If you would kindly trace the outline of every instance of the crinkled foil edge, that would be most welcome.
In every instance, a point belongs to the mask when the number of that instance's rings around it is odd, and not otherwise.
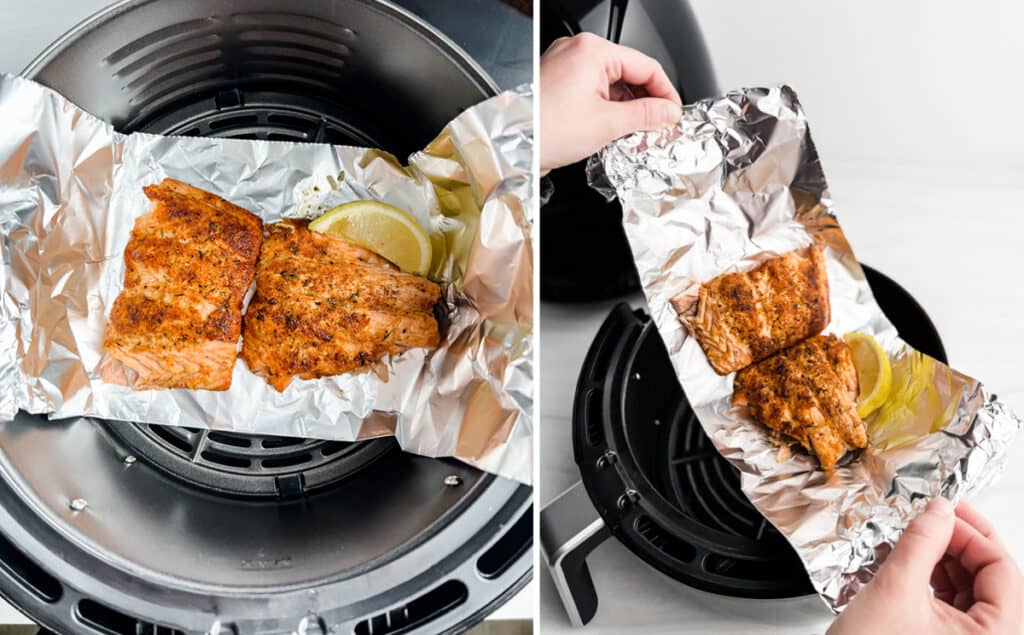
[[[741,89],[687,106],[679,125],[663,130],[637,133],[610,144],[587,166],[592,187],[623,204],[624,224],[652,315],[685,392],[704,429],[720,453],[740,471],[742,491],[793,546],[808,571],[813,586],[830,608],[839,612],[872,576],[914,516],[936,495],[955,501],[986,486],[1002,471],[1007,449],[1022,421],[975,380],[937,363],[956,403],[951,421],[943,429],[894,448],[869,451],[828,474],[817,468],[816,461],[799,450],[786,459],[763,428],[747,420],[731,406],[732,376],[718,377],[679,319],[670,299],[695,294],[701,283],[727,271],[748,270],[764,259],[815,242],[825,248],[830,281],[833,319],[826,331],[840,334],[854,330],[874,335],[893,360],[913,353],[875,302],[863,272],[841,230],[803,110],[791,87]]]
[[[6,120],[0,135],[0,223],[3,229],[0,269],[0,421],[22,416],[61,418],[81,416],[242,432],[352,441],[393,434],[404,450],[429,457],[454,457],[484,470],[529,484],[532,476],[533,378],[531,205],[532,201],[532,89],[524,85],[464,110],[406,165],[376,149],[286,142],[121,134],[54,91],[26,79],[4,75],[0,77],[0,109]],[[252,210],[269,222],[289,217],[316,215],[328,206],[363,198],[375,198],[406,209],[428,229],[446,232],[447,257],[434,271],[443,281],[447,318],[441,346],[435,351],[411,350],[383,361],[373,372],[295,382],[279,395],[237,362],[231,391],[136,391],[103,383],[97,372],[109,308],[122,285],[123,251],[134,219],[149,209],[140,188],[166,177],[178,178]]]

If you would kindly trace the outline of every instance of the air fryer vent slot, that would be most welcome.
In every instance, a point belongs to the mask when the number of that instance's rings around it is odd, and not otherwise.
[[[294,446],[302,444],[304,440],[298,437],[269,437],[262,439],[260,443],[261,447],[268,449],[275,448],[281,448]]]
[[[184,435],[176,434],[174,429],[168,426],[148,426],[149,430],[163,441],[184,453],[191,454],[194,449],[193,445]]]
[[[713,574],[744,579],[768,579],[777,574],[778,565],[764,560],[748,560],[731,558],[715,554],[710,554],[704,558],[702,565],[705,570]]]
[[[228,117],[224,117],[210,121],[209,125],[211,129],[215,130],[225,128],[252,126],[259,123],[259,117],[254,114],[242,114]]]
[[[207,450],[201,453],[201,457],[211,463],[238,468],[248,468],[251,463],[249,460],[236,457],[220,452]]]
[[[648,517],[643,515],[638,517],[635,523],[635,530],[650,544],[671,558],[685,563],[692,562],[696,556],[696,549],[691,545],[665,532]]]
[[[468,596],[468,588],[459,580],[450,580],[420,596],[404,606],[372,617],[357,624],[355,630],[355,635],[391,635],[408,632],[437,618],[465,602]],[[525,515],[532,521],[532,514]]]
[[[586,425],[585,430],[588,443],[590,447],[596,447],[602,444],[604,439],[601,416],[600,417],[602,392],[598,390],[592,390],[587,394],[585,402],[586,414]]]
[[[310,454],[306,453],[278,459],[267,459],[262,462],[262,466],[266,468],[272,468],[291,467],[301,465],[312,461],[312,457]]]
[[[83,599],[78,602],[75,612],[78,619],[82,624],[96,631],[112,635],[184,635],[183,631],[170,627],[142,622],[132,617],[89,599]]]
[[[486,578],[493,578],[499,576],[525,552],[532,546],[533,524],[532,505],[529,510],[520,517],[505,534],[480,557],[477,562],[477,570]]]
[[[243,448],[247,448],[251,446],[252,442],[251,438],[239,435],[216,432],[211,432],[206,436],[209,440],[226,445]]]
[[[26,556],[2,535],[0,535],[0,569],[16,581],[19,585],[47,603],[55,603],[61,598],[63,591],[62,587],[58,580],[49,574]]]

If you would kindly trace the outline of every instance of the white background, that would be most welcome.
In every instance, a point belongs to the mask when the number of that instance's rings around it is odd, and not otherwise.
[[[1024,413],[1024,290],[1021,280],[1024,237],[1024,133],[1019,112],[1024,98],[1019,66],[1024,57],[1024,5],[1013,2],[890,2],[863,0],[858,2],[693,0],[693,6],[704,33],[721,89],[787,83],[796,89],[806,110],[842,224],[859,259],[892,277],[914,295],[934,320],[954,367],[982,380],[1019,412]],[[650,569],[613,539],[597,549],[589,560],[601,603],[596,617],[585,633],[807,633],[824,631],[831,619],[818,599],[761,601],[724,598],[690,589]],[[541,308],[541,504],[546,503],[579,478],[568,437],[572,395],[585,350],[612,303],[579,306],[544,303]],[[1024,439],[1014,444],[1009,469],[1000,482],[973,501],[996,525],[1019,563],[1024,563]],[[571,632],[547,572],[541,572],[542,632]]]

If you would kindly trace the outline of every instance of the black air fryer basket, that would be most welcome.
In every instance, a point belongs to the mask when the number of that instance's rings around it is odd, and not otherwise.
[[[585,559],[596,546],[612,535],[650,565],[689,586],[716,593],[740,597],[763,598],[794,597],[814,592],[801,561],[786,540],[752,505],[740,489],[739,473],[716,451],[687,402],[661,338],[647,314],[621,303],[607,317],[586,356],[577,386],[572,418],[574,455],[582,480],[543,510],[541,517],[541,542],[556,586],[574,625],[586,624],[596,613],[598,600]],[[881,308],[910,345],[944,362],[947,358],[936,329],[910,294],[889,278],[865,266],[866,277]]]
[[[61,633],[342,633],[457,632],[482,619],[525,585],[530,576],[532,537],[531,489],[452,461],[418,457],[401,452],[392,438],[350,443],[246,435],[81,419],[55,422],[24,414],[0,429],[0,593],[39,624]],[[76,27],[41,55],[24,72],[124,131],[370,145],[404,156],[424,146],[460,111],[497,92],[488,75],[441,33],[406,11],[380,0],[334,0],[300,3],[266,0],[196,2],[138,0],[118,3]],[[479,18],[529,36],[529,20],[500,4],[478,2]]]

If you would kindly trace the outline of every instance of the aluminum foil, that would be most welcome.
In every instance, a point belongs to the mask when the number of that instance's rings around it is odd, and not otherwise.
[[[455,457],[484,470],[529,483],[532,459],[532,254],[530,236],[532,128],[532,95],[528,87],[506,92],[466,110],[448,125],[428,147],[410,157],[408,166],[381,150],[316,144],[121,134],[51,90],[25,79],[4,75],[0,77],[0,222],[3,232],[0,290],[0,421],[10,421],[19,409],[56,419],[76,416],[349,441],[393,434],[405,451],[432,457]],[[447,318],[438,350],[414,349],[382,361],[372,372],[294,382],[280,394],[237,359],[231,389],[223,392],[178,390],[140,391],[103,382],[97,373],[109,311],[123,284],[123,254],[135,218],[150,209],[141,187],[172,177],[228,199],[271,222],[287,217],[310,217],[344,201],[373,198],[404,209],[447,246],[446,256],[433,266],[432,277],[442,282]]]
[[[849,457],[828,474],[802,448],[789,452],[731,403],[734,374],[722,378],[714,372],[697,341],[689,336],[670,300],[695,299],[700,285],[722,273],[749,270],[766,259],[816,242],[825,248],[832,313],[826,333],[862,332],[876,337],[896,367],[925,361],[902,340],[874,299],[863,272],[841,230],[805,116],[791,87],[743,90],[687,106],[678,125],[664,130],[638,133],[612,143],[590,165],[591,185],[622,200],[625,227],[652,315],[688,399],[716,449],[740,471],[742,491],[794,546],[819,594],[833,610],[840,611],[876,571],[911,519],[936,495],[955,501],[984,486],[1002,469],[1006,448],[1022,422],[977,381],[936,362],[928,389],[932,407],[911,411],[897,435],[872,433],[868,450]]]

